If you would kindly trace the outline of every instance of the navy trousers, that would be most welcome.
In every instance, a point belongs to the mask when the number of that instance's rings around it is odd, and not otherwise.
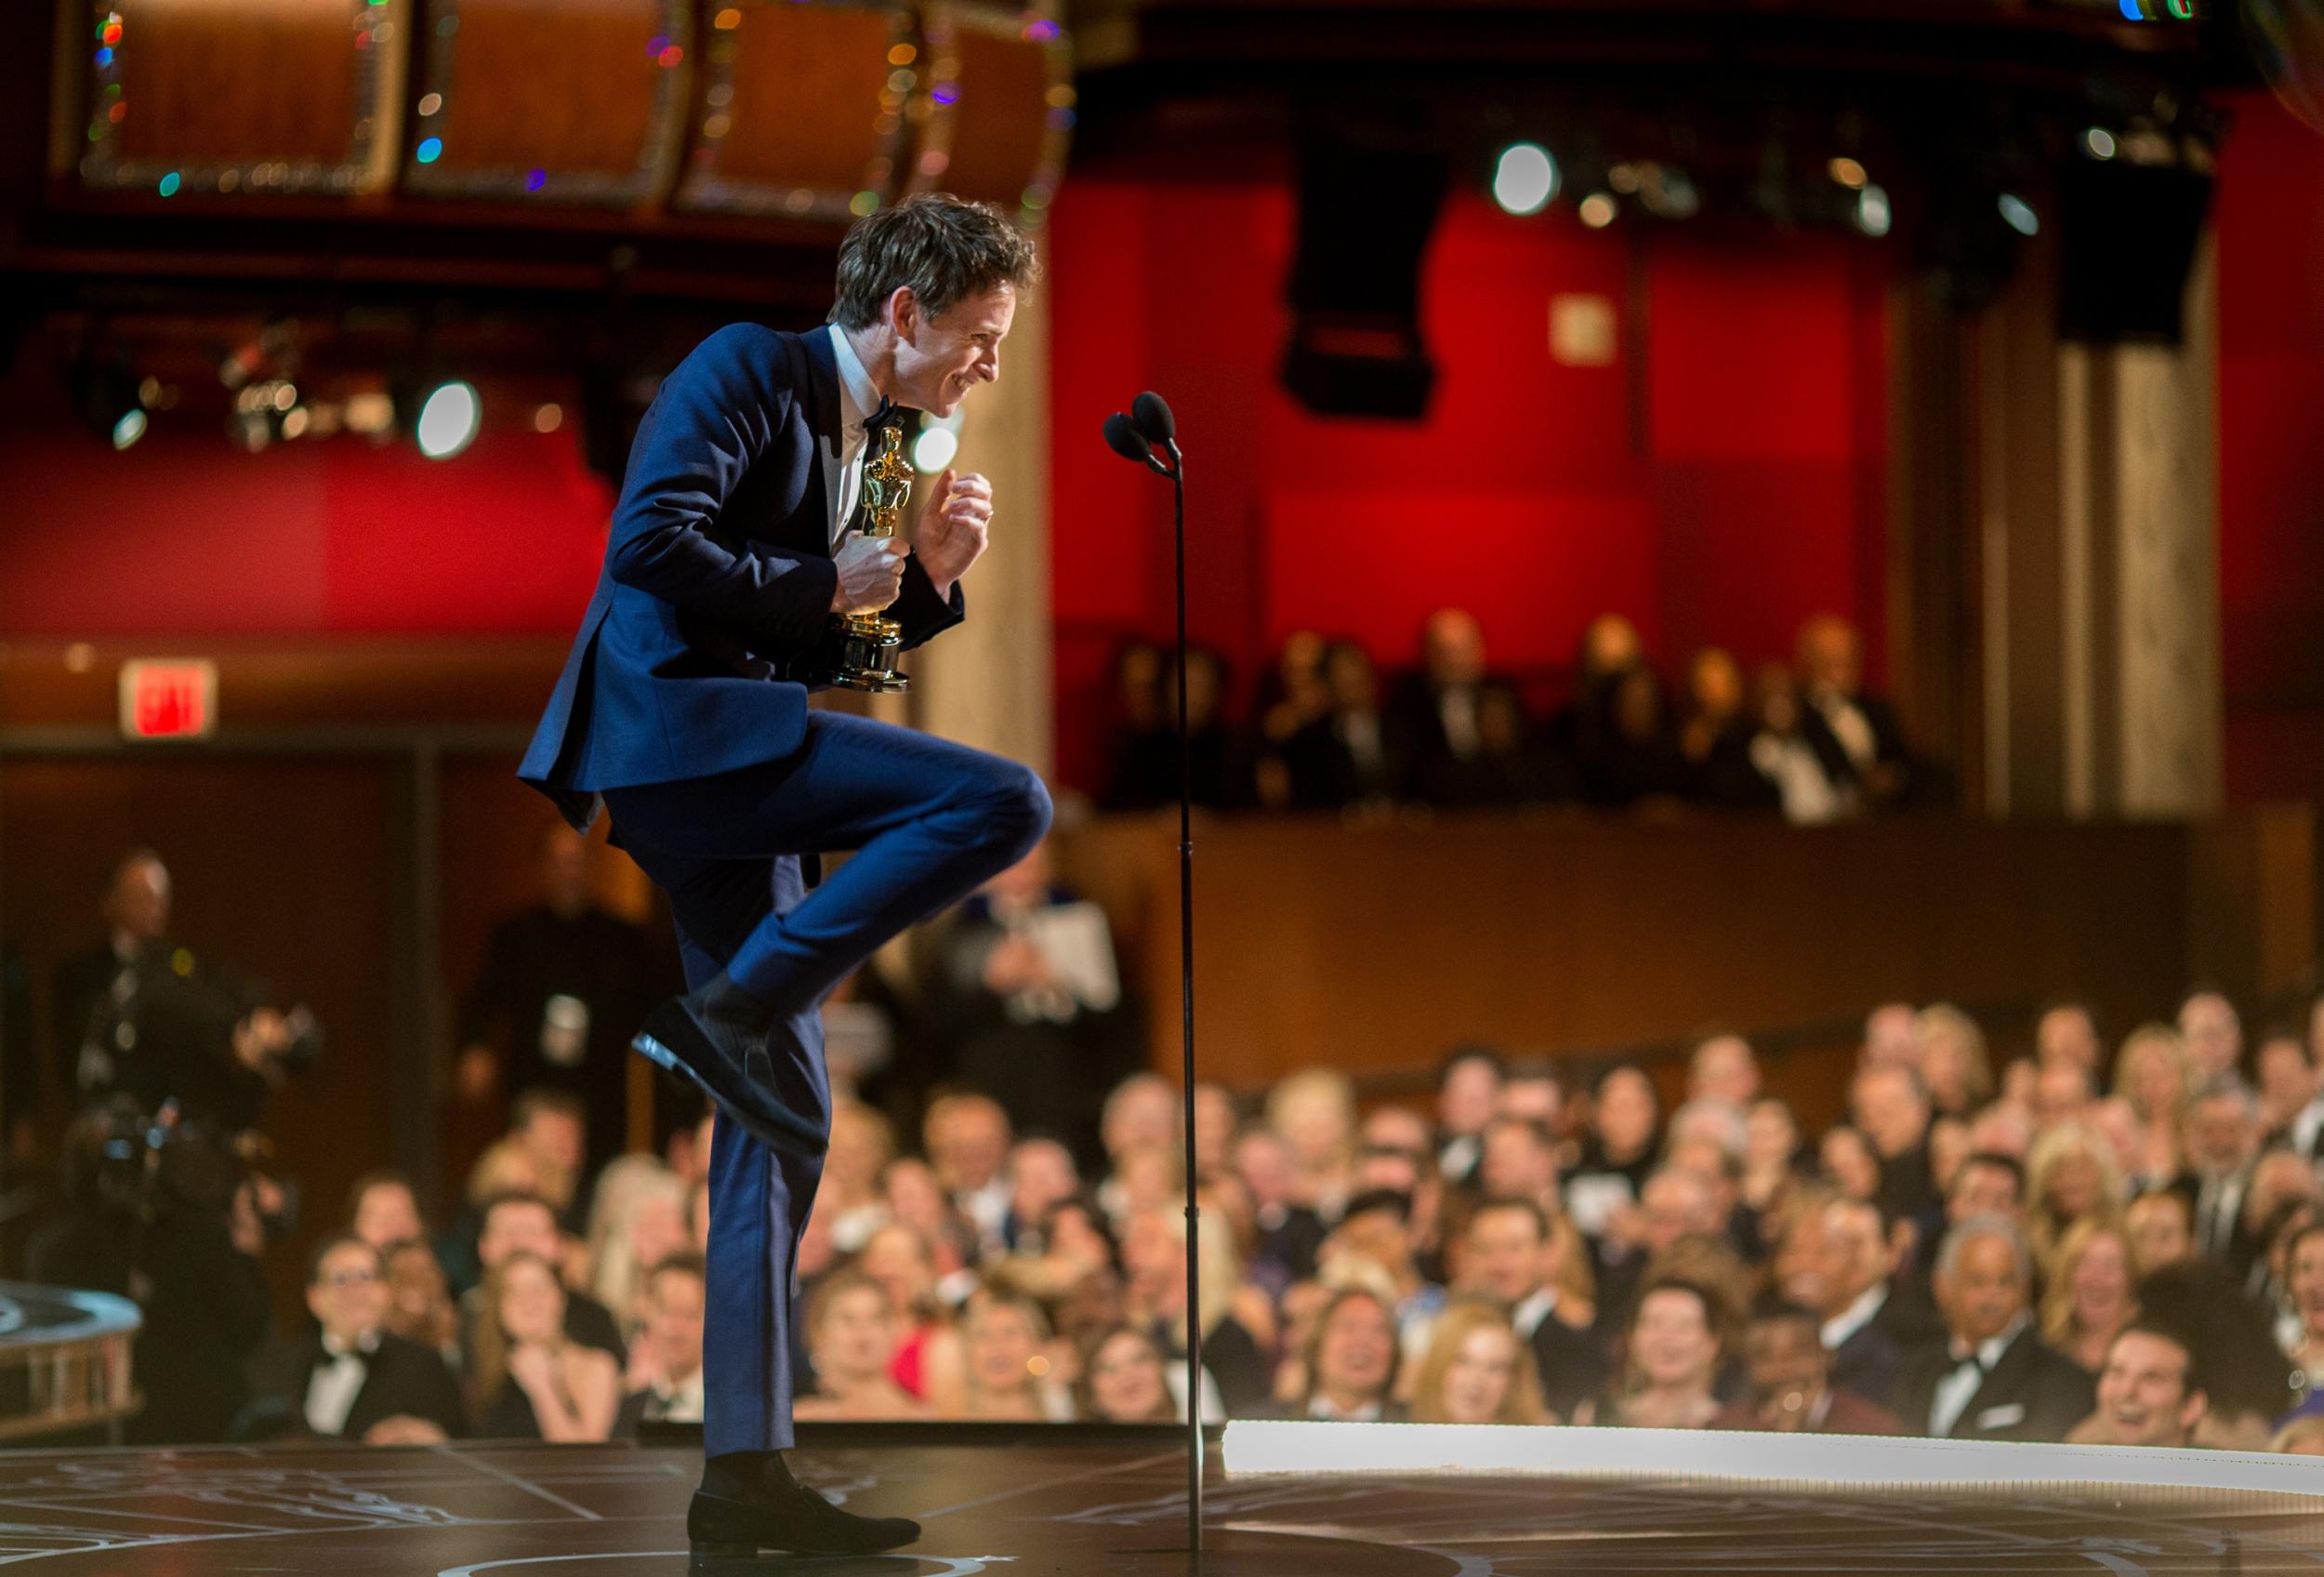
[[[804,745],[789,758],[693,780],[605,790],[605,802],[623,846],[671,900],[689,985],[700,986],[723,969],[742,988],[779,1008],[783,1024],[752,1068],[785,1104],[828,1132],[830,1103],[819,1009],[826,992],[897,932],[944,908],[1026,854],[1048,828],[1050,802],[1037,776],[1019,763],[916,732],[844,714],[812,713]],[[776,1153],[747,1135],[721,1111],[714,1121],[704,1359],[706,1454],[785,1449],[792,1445],[790,1332],[797,1245],[820,1179],[823,1160]],[[811,893],[803,887],[799,855],[852,850],[856,854]]]

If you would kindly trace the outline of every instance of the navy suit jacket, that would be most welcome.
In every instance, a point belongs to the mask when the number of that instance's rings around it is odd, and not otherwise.
[[[576,828],[594,821],[601,789],[691,779],[790,756],[804,742],[809,687],[790,675],[824,633],[838,582],[829,542],[842,421],[840,383],[827,331],[794,334],[740,323],[714,332],[663,381],[632,445],[599,582],[518,776],[551,798]],[[963,618],[960,590],[942,600],[916,557],[887,616],[900,622],[907,649]]]

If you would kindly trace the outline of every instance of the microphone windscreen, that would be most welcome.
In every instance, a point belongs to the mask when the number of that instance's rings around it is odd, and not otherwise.
[[[1132,415],[1136,425],[1152,445],[1165,445],[1174,439],[1174,420],[1169,406],[1159,395],[1150,391],[1139,394],[1132,403]]]
[[[1108,416],[1103,424],[1103,432],[1106,443],[1116,453],[1124,457],[1142,463],[1148,463],[1152,457],[1151,445],[1130,418],[1117,411]]]

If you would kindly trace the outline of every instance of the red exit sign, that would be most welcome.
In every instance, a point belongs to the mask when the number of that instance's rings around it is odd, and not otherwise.
[[[125,737],[134,739],[202,738],[213,734],[217,718],[217,668],[209,659],[140,659],[125,662],[119,673],[120,726]]]

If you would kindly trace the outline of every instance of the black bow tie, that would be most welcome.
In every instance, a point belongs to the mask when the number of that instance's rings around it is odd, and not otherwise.
[[[899,406],[891,399],[883,397],[878,408],[865,418],[864,425],[867,444],[874,442],[881,429],[899,423]]]

